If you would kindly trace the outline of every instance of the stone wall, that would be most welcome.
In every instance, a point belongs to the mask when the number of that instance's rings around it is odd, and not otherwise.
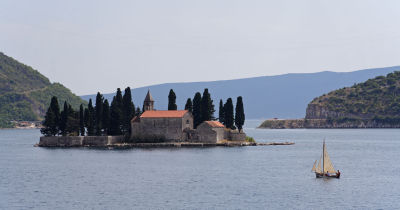
[[[40,137],[40,140],[38,145],[44,147],[73,147],[88,146],[103,147],[117,143],[121,142],[125,138],[122,136],[51,136],[47,137],[43,136],[44,137]]]
[[[246,139],[246,134],[242,132],[240,134],[239,132],[230,130],[228,133],[228,140],[233,141],[245,141]]]
[[[186,113],[182,118],[141,118],[139,122],[133,122],[131,126],[132,128],[132,134],[131,139],[140,138],[153,138],[151,137],[163,138],[170,141],[182,141],[186,138],[183,134],[183,129],[193,129],[193,118],[190,113]]]

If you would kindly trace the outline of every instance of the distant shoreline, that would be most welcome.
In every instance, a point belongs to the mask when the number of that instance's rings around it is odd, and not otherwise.
[[[273,118],[275,119],[269,119],[262,122],[257,128],[262,129],[384,129],[388,129],[392,128],[393,129],[400,128],[400,124],[385,122],[380,122],[376,120],[372,119],[336,119],[332,120],[324,119],[279,119]]]

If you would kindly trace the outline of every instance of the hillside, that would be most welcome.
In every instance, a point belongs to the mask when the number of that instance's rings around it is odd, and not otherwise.
[[[379,76],[362,83],[356,84],[352,86],[333,91],[316,98],[309,104],[306,113],[306,119],[337,119],[341,118],[356,119],[379,119],[400,118],[400,72],[397,71],[386,76]]]
[[[229,97],[243,96],[246,119],[263,119],[276,117],[279,118],[303,118],[308,104],[313,98],[336,89],[352,85],[380,75],[385,75],[396,70],[400,70],[400,67],[389,67],[385,68],[380,68],[341,73],[328,71],[316,73],[288,74],[273,76],[267,76],[234,80],[205,82],[172,83],[156,85],[133,89],[132,93],[135,104],[141,106],[148,89],[150,90],[155,100],[155,109],[167,109],[168,98],[167,98],[170,88],[174,89],[177,97],[177,101],[178,109],[182,109],[188,97],[193,97],[195,92],[199,91],[203,92],[204,88],[209,88],[212,97],[217,110],[219,99],[225,100]],[[105,94],[105,98],[112,99],[115,93]],[[94,99],[96,95],[81,96],[86,100],[90,98]],[[135,84],[133,79],[132,85]]]
[[[88,103],[72,93],[69,89],[58,83],[51,83],[48,78],[47,78],[32,68],[19,62],[12,58],[0,52],[0,128],[5,127],[12,127],[12,123],[9,121],[31,121],[42,120],[45,113],[50,102],[51,97],[54,95],[58,97],[60,103],[63,103],[66,99],[76,110],[81,103]]]
[[[339,89],[328,93],[313,99],[308,105],[305,118],[301,119],[270,119],[263,122],[259,127],[264,128],[282,129],[283,128],[400,128],[400,71],[396,71],[385,76],[379,76],[361,83],[352,86]]]

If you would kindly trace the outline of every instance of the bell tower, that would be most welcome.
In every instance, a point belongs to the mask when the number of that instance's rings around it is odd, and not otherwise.
[[[143,112],[148,111],[154,110],[154,100],[150,93],[150,90],[148,90],[148,91],[143,104]]]

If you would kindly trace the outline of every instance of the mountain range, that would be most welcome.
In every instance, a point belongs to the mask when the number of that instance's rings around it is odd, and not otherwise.
[[[310,102],[316,97],[333,90],[353,85],[381,75],[385,75],[396,70],[400,70],[400,66],[378,68],[361,70],[350,72],[336,72],[326,71],[315,73],[295,73],[272,76],[265,76],[250,78],[231,80],[204,82],[170,83],[149,86],[132,89],[132,94],[135,105],[141,107],[147,91],[150,90],[155,100],[155,108],[161,110],[167,109],[168,103],[168,95],[170,88],[176,92],[178,109],[183,109],[186,101],[189,97],[193,98],[196,92],[203,92],[204,88],[208,88],[214,102],[215,108],[217,111],[220,98],[226,101],[230,96],[235,102],[237,96],[243,96],[246,118],[251,119],[282,118],[304,118],[307,105]],[[84,100],[95,99],[96,94],[81,96]],[[104,94],[104,97],[111,101],[115,93]],[[215,112],[216,118],[218,112]]]

